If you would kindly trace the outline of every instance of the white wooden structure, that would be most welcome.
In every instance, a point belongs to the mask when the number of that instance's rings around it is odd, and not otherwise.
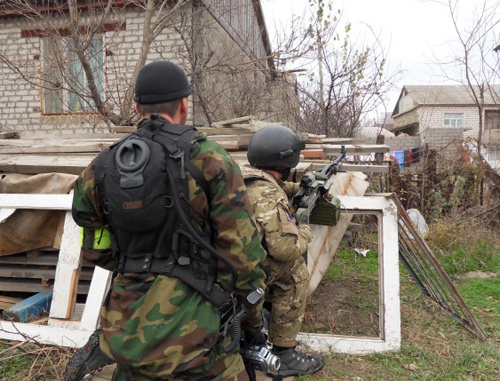
[[[52,302],[47,325],[27,323],[16,323],[4,321],[0,321],[0,338],[4,339],[21,341],[30,338],[38,342],[70,347],[79,347],[85,344],[89,336],[97,328],[99,321],[100,306],[102,303],[111,278],[111,273],[99,267],[95,268],[82,317],[79,321],[72,320],[75,306],[76,288],[79,278],[80,267],[82,259],[80,254],[78,226],[74,222],[71,214],[72,194],[0,194],[0,209],[26,209],[67,210],[54,282]]]
[[[71,347],[80,347],[85,343],[90,335],[98,326],[100,308],[110,283],[111,273],[98,267],[95,269],[81,320],[72,320],[75,304],[76,286],[78,282],[80,267],[82,260],[78,243],[78,229],[71,216],[72,195],[0,194],[0,209],[50,209],[67,211],[53,290],[53,297],[47,325],[32,323],[16,323],[0,321],[0,339],[20,341],[32,339],[42,343]],[[401,340],[399,286],[397,209],[389,194],[375,196],[339,196],[343,206],[348,213],[367,213],[378,216],[379,235],[379,257],[380,333],[379,337],[350,337],[327,334],[301,333],[299,339],[313,349],[321,352],[366,353],[381,352],[399,349]]]
[[[398,236],[398,217],[397,208],[392,198],[392,194],[385,195],[345,196],[338,196],[341,201],[342,207],[348,215],[357,214],[367,214],[376,216],[378,221],[379,291],[379,337],[353,337],[342,335],[306,333],[301,333],[299,339],[312,349],[321,352],[331,352],[362,354],[399,350],[401,342],[401,328],[399,286],[399,259]],[[321,258],[317,258],[313,265],[321,267],[324,273],[334,255],[326,251],[321,254]],[[312,226],[313,237],[323,229],[330,228],[322,226]],[[309,253],[309,261],[308,266],[310,274],[312,272],[310,260],[315,257],[314,253]],[[325,248],[314,247],[315,252]],[[309,246],[310,251],[314,243],[314,239]],[[328,258],[328,263],[322,260]],[[350,217],[345,219],[350,221]]]

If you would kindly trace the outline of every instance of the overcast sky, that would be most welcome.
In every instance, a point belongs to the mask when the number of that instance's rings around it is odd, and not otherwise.
[[[333,0],[333,7],[341,10],[343,23],[352,22],[352,33],[368,29],[365,24],[370,25],[379,36],[387,54],[389,69],[395,70],[399,68],[403,70],[403,77],[398,83],[399,90],[405,85],[450,83],[444,81],[438,65],[433,64],[436,60],[443,61],[451,55],[453,45],[449,42],[456,39],[457,35],[453,28],[448,8],[434,1],[424,0]],[[286,28],[292,14],[301,15],[310,8],[308,0],[261,0],[266,24],[272,40],[274,33],[275,25],[281,25]],[[459,0],[460,25],[467,29],[472,24],[474,7],[483,4],[483,0]],[[390,96],[389,109],[393,110],[399,91],[395,90]],[[498,1],[484,0],[491,3],[498,3]]]

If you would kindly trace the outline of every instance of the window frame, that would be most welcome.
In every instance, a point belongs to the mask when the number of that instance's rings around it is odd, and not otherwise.
[[[82,114],[97,113],[95,103],[91,97],[85,74],[80,61],[72,48],[73,42],[69,36],[50,36],[41,38],[41,66],[42,70],[41,77],[42,85],[41,98],[41,114],[45,116]],[[88,49],[85,53],[90,57],[90,63],[94,70],[94,74],[97,78],[96,83],[102,101],[105,101],[105,78],[104,71],[105,65],[104,42],[104,34],[97,34],[92,39]],[[54,65],[55,55],[65,62],[56,64],[51,72],[50,67]],[[53,89],[47,88],[47,84],[61,84]],[[62,65],[67,69],[64,73],[59,69]],[[58,49],[57,53],[53,49]]]
[[[444,127],[447,128],[463,128],[464,114],[462,113],[444,113]]]
[[[485,129],[488,130],[494,131],[495,130],[500,130],[500,110],[486,110],[485,113]]]

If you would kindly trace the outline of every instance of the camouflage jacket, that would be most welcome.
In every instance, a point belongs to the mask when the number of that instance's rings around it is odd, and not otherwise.
[[[248,165],[241,168],[244,176],[249,197],[252,203],[252,209],[258,225],[263,244],[268,254],[278,261],[286,261],[293,260],[306,253],[308,244],[311,239],[311,231],[308,225],[297,226],[293,220],[290,209],[288,199],[290,197],[298,191],[299,184],[286,182],[277,181],[273,176],[261,170]]]
[[[210,302],[177,278],[161,275],[124,273],[116,275],[101,313],[102,332],[101,347],[106,354],[120,363],[127,364],[147,376],[157,378],[174,375],[200,374],[210,369],[215,357],[223,355],[223,344],[218,335],[220,317]],[[189,199],[193,208],[211,224],[214,233],[213,246],[233,264],[237,271],[236,292],[243,296],[257,287],[264,287],[265,275],[259,266],[265,257],[240,169],[221,146],[209,140],[201,133],[192,142],[191,162],[200,169],[209,185],[210,193],[208,198],[188,172]],[[103,215],[102,202],[95,187],[93,161],[78,178],[75,185],[73,207],[73,216],[77,224],[85,228],[98,229],[103,228]],[[113,270],[116,264],[110,249],[102,250],[84,251],[85,258],[98,265]],[[247,330],[261,329],[260,307],[245,322]],[[230,277],[223,264],[218,263],[217,283],[226,285]]]

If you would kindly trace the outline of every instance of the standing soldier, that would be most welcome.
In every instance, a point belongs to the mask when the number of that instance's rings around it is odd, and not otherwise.
[[[307,280],[309,276],[305,260],[308,244],[311,239],[311,231],[309,226],[304,224],[297,226],[291,216],[288,199],[299,191],[299,183],[285,182],[291,170],[298,164],[301,150],[306,146],[303,137],[286,127],[279,125],[269,125],[256,132],[250,141],[247,155],[250,166],[243,166],[242,170],[255,217],[258,225],[262,244],[268,254],[263,264],[268,273],[267,287],[269,293],[265,300],[271,304],[269,328],[269,338],[273,345],[273,353],[282,360],[278,375],[287,376],[309,374],[319,371],[324,365],[324,358],[320,355],[306,355],[295,350],[297,343],[296,338],[301,326],[306,305]]]
[[[265,275],[259,266],[265,257],[240,169],[223,148],[192,127],[185,126],[188,112],[188,96],[193,92],[181,67],[167,61],[158,61],[145,65],[139,72],[135,89],[136,110],[144,117],[136,132],[100,153],[76,181],[72,216],[83,229],[82,245],[86,259],[98,265],[114,271],[116,275],[101,311],[100,349],[118,364],[112,380],[248,380],[243,361],[232,338],[220,334],[220,326],[234,315],[236,298],[244,298],[264,286]],[[261,327],[260,309],[256,307],[242,325],[247,335],[258,335]]]

